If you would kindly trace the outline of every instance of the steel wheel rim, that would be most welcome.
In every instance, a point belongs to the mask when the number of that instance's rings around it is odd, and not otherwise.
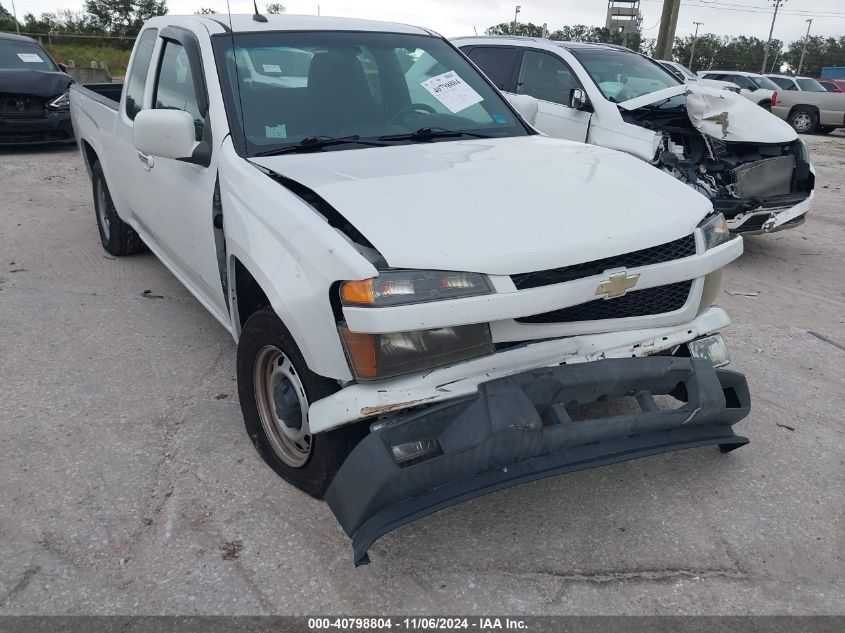
[[[800,131],[805,131],[810,128],[811,122],[810,116],[804,113],[799,113],[801,114],[796,115],[794,119],[795,127]]]
[[[109,220],[106,214],[107,201],[105,187],[101,178],[97,180],[97,211],[101,229],[103,236],[107,242],[110,238],[110,225]]]
[[[312,440],[308,423],[308,403],[304,388],[296,370],[287,356],[277,347],[270,345],[262,348],[256,358],[253,377],[256,403],[261,424],[276,454],[286,465],[296,468],[302,467],[307,461],[311,452]]]

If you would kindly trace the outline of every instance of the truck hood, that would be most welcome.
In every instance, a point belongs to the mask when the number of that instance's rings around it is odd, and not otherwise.
[[[0,73],[0,91],[9,94],[16,94],[47,98],[57,96],[66,91],[73,80],[69,75],[61,72],[52,72],[36,70],[2,69]]]
[[[642,96],[620,103],[619,107],[627,111],[632,111],[682,94],[686,94],[686,109],[693,126],[704,134],[728,142],[738,142],[768,144],[792,142],[799,137],[789,124],[736,93],[695,83],[676,86]]]
[[[608,149],[540,136],[452,141],[250,159],[256,164],[312,189],[355,226],[380,252],[390,267],[471,271],[492,274],[513,274],[565,266],[658,245],[690,234],[712,208],[710,202],[686,185],[634,157]]]

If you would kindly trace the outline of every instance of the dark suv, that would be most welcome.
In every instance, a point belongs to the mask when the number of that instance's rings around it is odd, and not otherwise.
[[[0,33],[0,145],[20,145],[75,142],[69,111],[69,87],[73,80],[65,71],[65,67],[54,62],[44,48],[35,39],[6,33]]]

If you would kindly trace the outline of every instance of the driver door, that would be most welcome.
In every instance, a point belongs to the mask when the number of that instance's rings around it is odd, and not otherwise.
[[[539,106],[536,122],[537,129],[551,136],[586,143],[590,119],[593,113],[569,107],[571,91],[576,89],[583,90],[582,86],[566,62],[554,55],[547,52],[530,49],[524,49],[516,85],[516,94],[529,95],[539,100]]]

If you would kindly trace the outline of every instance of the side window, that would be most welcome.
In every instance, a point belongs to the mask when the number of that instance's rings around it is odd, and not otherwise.
[[[753,90],[757,88],[756,84],[755,84],[748,78],[744,76],[738,75],[731,80],[744,89]]]
[[[204,127],[204,121],[198,107],[195,84],[193,79],[187,53],[182,45],[168,40],[165,44],[154,94],[153,107],[157,109],[174,109],[186,111],[193,116],[197,141],[202,139]]]
[[[780,87],[786,90],[793,89],[791,80],[779,77],[768,77]]]
[[[568,66],[559,58],[547,53],[530,50],[525,50],[519,74],[516,93],[532,96],[539,99],[567,106],[569,102],[570,90],[581,87]]]
[[[482,47],[473,47],[468,53],[469,58],[482,70],[498,89],[507,91],[512,90],[510,85],[518,52],[516,48],[502,47]]]
[[[137,46],[134,55],[129,75],[126,80],[126,93],[125,108],[126,114],[132,121],[142,108],[144,91],[157,35],[157,29],[146,29],[139,37]]]

